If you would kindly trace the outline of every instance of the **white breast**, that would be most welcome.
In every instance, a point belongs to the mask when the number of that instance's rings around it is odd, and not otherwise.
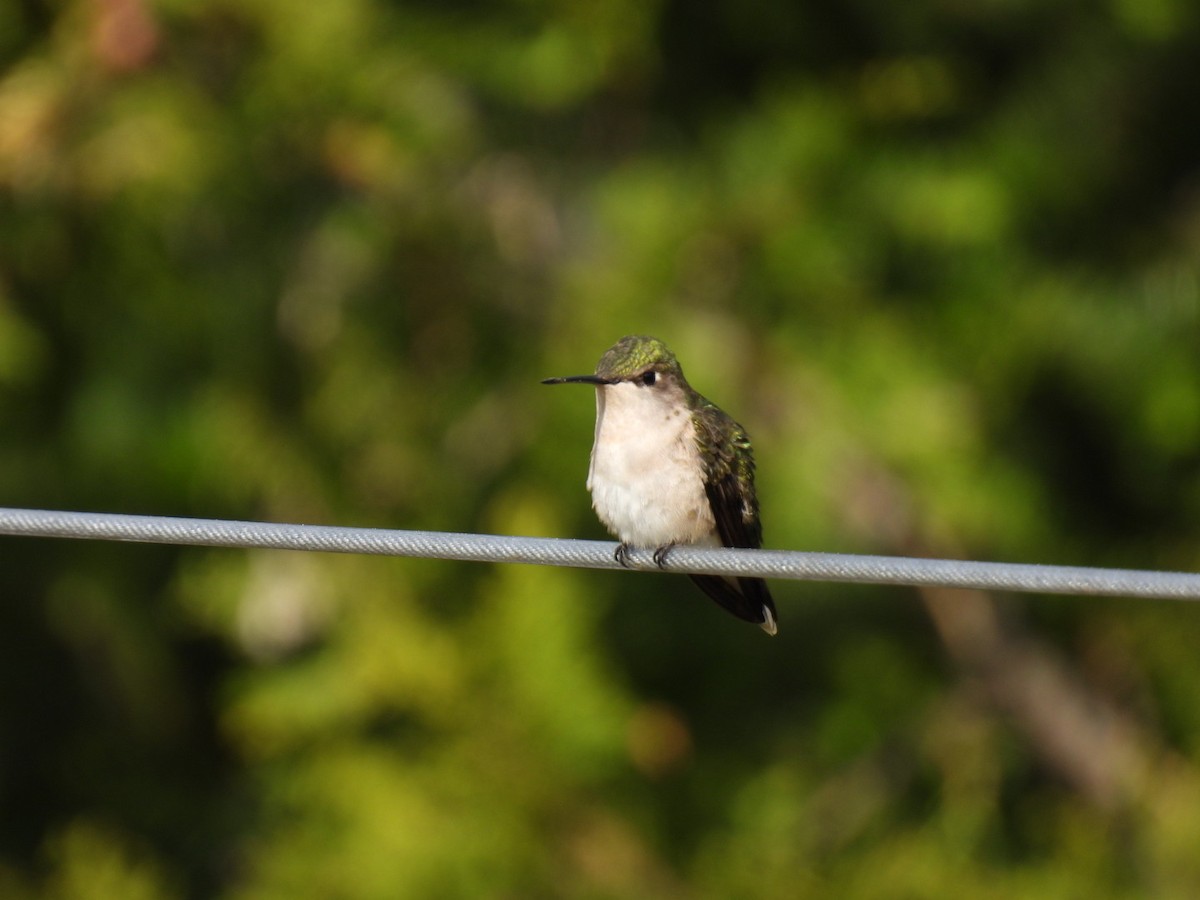
[[[588,482],[596,512],[604,525],[622,541],[645,549],[672,543],[720,545],[704,486],[702,467],[695,441],[694,426],[678,392],[627,383],[597,387],[597,423]]]

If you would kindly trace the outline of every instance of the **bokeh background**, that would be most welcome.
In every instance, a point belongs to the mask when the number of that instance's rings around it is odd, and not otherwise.
[[[18,506],[600,538],[584,486],[594,409],[589,390],[540,387],[540,377],[585,372],[624,333],[656,333],[677,351],[694,386],[736,415],[754,437],[768,547],[1200,570],[1200,7],[1189,0],[918,0],[655,0],[294,3],[276,0],[8,0],[0,5],[0,504]],[[728,617],[679,576],[0,538],[0,895],[17,898],[765,897],[1197,897],[1200,883],[1200,608],[1157,602],[777,582],[779,638]]]

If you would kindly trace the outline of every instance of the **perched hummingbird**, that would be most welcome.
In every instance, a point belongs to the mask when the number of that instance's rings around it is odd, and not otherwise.
[[[675,544],[753,548],[761,546],[761,526],[754,486],[754,464],[750,442],[744,428],[689,385],[675,356],[661,340],[646,336],[625,336],[602,356],[593,374],[544,379],[543,384],[581,383],[595,385],[597,408],[595,434],[587,483],[598,518],[621,542],[614,556],[624,566],[631,548],[654,549],[653,560],[661,567]],[[777,633],[777,616],[772,598],[763,579],[706,575],[689,576],[710,597],[736,617],[759,624],[770,635]]]

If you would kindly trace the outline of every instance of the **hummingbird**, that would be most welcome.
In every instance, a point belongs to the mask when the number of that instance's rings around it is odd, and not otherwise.
[[[543,384],[581,383],[595,386],[597,414],[587,483],[598,518],[620,542],[614,558],[626,567],[631,548],[654,549],[653,560],[661,568],[675,545],[753,548],[761,546],[762,531],[754,485],[754,463],[750,440],[741,425],[690,386],[674,354],[657,338],[635,334],[624,337],[602,355],[593,374],[543,379]],[[714,601],[738,618],[756,623],[771,636],[777,633],[777,613],[766,583],[758,578],[692,575],[688,576]]]

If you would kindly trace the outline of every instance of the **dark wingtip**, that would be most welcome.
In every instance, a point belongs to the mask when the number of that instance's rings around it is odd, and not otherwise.
[[[770,594],[764,581],[760,579],[746,578],[737,579],[736,586],[724,577],[705,575],[690,575],[691,580],[719,605],[737,618],[757,624],[768,634],[775,635],[778,631],[777,615]]]

